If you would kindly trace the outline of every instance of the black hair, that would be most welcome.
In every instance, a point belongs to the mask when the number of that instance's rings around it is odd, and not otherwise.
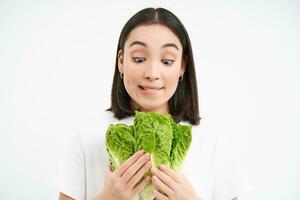
[[[177,123],[181,121],[188,121],[192,124],[199,124],[200,122],[198,102],[197,82],[191,43],[187,31],[179,19],[169,10],[162,8],[145,8],[134,15],[129,19],[123,28],[120,35],[117,50],[116,57],[115,70],[113,80],[111,95],[111,106],[105,111],[112,111],[117,119],[122,119],[129,116],[134,116],[135,112],[131,106],[131,98],[125,88],[124,83],[119,73],[118,64],[118,54],[120,49],[124,53],[124,46],[131,30],[140,25],[151,24],[162,24],[169,28],[179,39],[183,48],[182,57],[186,65],[184,76],[182,81],[179,81],[176,91],[169,101],[169,109],[173,119]]]

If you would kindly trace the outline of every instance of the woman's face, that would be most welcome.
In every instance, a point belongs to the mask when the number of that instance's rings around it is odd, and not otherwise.
[[[182,46],[176,35],[166,26],[158,24],[153,24],[151,25],[141,25],[135,28],[131,31],[125,44],[123,55],[121,50],[118,55],[118,61],[119,71],[123,73],[123,79],[126,90],[131,98],[131,105],[134,109],[138,109],[141,111],[149,112],[150,111],[162,114],[169,113],[169,109],[168,102],[175,92],[177,87],[180,75],[184,74],[185,66],[183,61],[182,63]]]

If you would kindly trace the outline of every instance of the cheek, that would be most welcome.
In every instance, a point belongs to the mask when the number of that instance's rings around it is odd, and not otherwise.
[[[133,84],[136,79],[136,75],[137,76],[135,72],[137,70],[133,70],[135,69],[129,65],[128,64],[125,68],[124,66],[124,73],[125,77],[124,78],[126,79],[124,79],[126,83],[126,84],[131,85],[129,84]]]
[[[175,72],[175,70],[167,73],[169,74],[166,76],[165,77],[166,82],[168,87],[171,88],[176,89],[177,87],[179,78],[177,77],[179,77],[179,73],[177,69]]]
[[[140,70],[138,70],[137,66],[136,66],[130,61],[128,57],[127,56],[125,61],[124,59],[124,62],[123,71],[126,76],[127,80],[129,80],[131,82],[136,79]]]
[[[124,74],[127,74],[124,77],[124,83],[126,91],[128,92],[130,96],[137,96],[137,90],[136,92],[139,78],[139,75],[135,72],[130,70],[132,69],[128,68],[127,68],[125,72],[124,70]]]

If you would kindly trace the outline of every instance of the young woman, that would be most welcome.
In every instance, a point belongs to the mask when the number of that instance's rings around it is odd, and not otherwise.
[[[187,31],[177,17],[168,10],[161,8],[146,8],[135,14],[125,25],[120,35],[116,57],[116,62],[111,95],[111,106],[104,115],[96,119],[91,119],[81,125],[77,135],[72,142],[63,159],[57,182],[57,187],[60,192],[60,199],[129,200],[138,199],[139,193],[151,180],[154,186],[153,194],[156,199],[163,200],[221,200],[238,199],[246,186],[241,172],[231,150],[224,140],[223,136],[207,125],[205,121],[200,123],[196,76],[191,45]],[[104,142],[106,129],[110,123],[122,123],[133,124],[134,110],[164,114],[170,113],[176,123],[187,124],[192,124],[193,140],[181,172],[177,172],[165,166],[153,167],[149,159],[149,155],[140,151],[136,153],[114,171],[110,169]],[[151,178],[142,177],[149,169],[153,174]]]

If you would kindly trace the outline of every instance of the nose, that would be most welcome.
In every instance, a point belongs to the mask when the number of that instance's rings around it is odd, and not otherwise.
[[[147,66],[146,67],[144,75],[144,78],[151,80],[156,80],[160,79],[160,76],[159,63],[155,62],[152,62]]]

